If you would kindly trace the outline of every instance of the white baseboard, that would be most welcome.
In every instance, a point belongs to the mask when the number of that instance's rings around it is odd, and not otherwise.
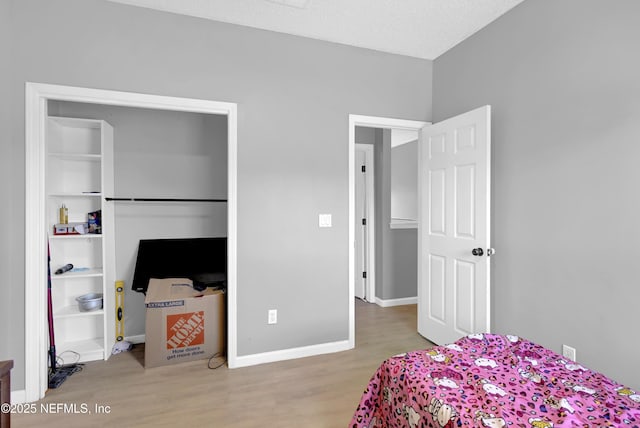
[[[11,403],[14,404],[21,404],[26,402],[26,390],[17,390],[15,391],[11,391]]]
[[[143,335],[125,336],[124,340],[130,343],[135,344],[145,343],[145,334],[141,334]]]
[[[381,299],[376,297],[375,303],[382,307],[386,307],[399,306],[404,305],[417,304],[418,299],[416,295],[416,297],[412,297],[393,299]]]
[[[348,339],[343,341],[301,347],[275,351],[236,357],[235,364],[229,368],[235,368],[251,366],[261,364],[319,355],[344,351],[351,349]]]
[[[269,352],[244,356],[237,356],[235,364],[230,368],[236,368],[287,360],[344,351],[354,348],[349,346],[349,340],[334,342],[323,344],[288,349]],[[124,339],[133,344],[145,343],[145,334],[142,335],[128,336]]]

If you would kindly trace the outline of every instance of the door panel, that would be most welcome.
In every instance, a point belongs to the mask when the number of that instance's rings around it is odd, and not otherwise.
[[[429,155],[430,159],[435,159],[445,154],[445,148],[446,134],[439,134],[437,135],[429,136],[428,140],[429,150]]]
[[[456,153],[460,154],[458,153],[465,151],[471,151],[476,148],[475,141],[475,125],[471,125],[469,126],[463,126],[455,130],[454,134]]]
[[[445,223],[446,219],[445,214],[445,199],[446,193],[445,188],[446,180],[445,175],[446,171],[443,169],[441,170],[437,170],[429,171],[430,194],[429,196],[430,200],[429,204],[430,216],[429,222],[430,228],[430,234],[435,235],[445,235],[446,226]]]
[[[455,202],[454,213],[456,230],[454,235],[459,238],[464,238],[473,239],[475,234],[475,165],[464,165],[454,167],[455,187]]]
[[[445,323],[445,294],[446,290],[445,285],[445,258],[432,254],[429,255],[430,265],[429,296],[429,303],[430,307],[429,316],[436,322]]]
[[[419,226],[418,309],[418,332],[437,344],[450,343],[467,334],[478,332],[489,332],[490,314],[489,260],[487,255],[490,242],[490,107],[486,106],[422,129],[420,144],[419,193]],[[472,255],[473,248],[482,248],[483,256]]]
[[[454,318],[456,322],[455,330],[468,333],[474,332],[475,329],[474,310],[473,306],[475,298],[475,264],[460,260],[455,260],[455,290],[454,295],[456,300],[455,311],[458,316]]]

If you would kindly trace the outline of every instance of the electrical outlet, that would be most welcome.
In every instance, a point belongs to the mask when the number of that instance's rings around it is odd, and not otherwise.
[[[576,349],[567,345],[563,345],[562,348],[562,354],[564,357],[573,361],[576,361]]]
[[[268,312],[268,324],[277,324],[277,309],[270,309]]]

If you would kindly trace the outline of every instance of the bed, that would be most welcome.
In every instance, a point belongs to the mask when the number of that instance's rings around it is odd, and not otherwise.
[[[350,424],[351,428],[394,427],[424,427],[443,428],[466,427],[527,427],[540,428],[563,427],[619,427],[640,428],[640,394],[606,377],[526,339],[508,335],[475,334],[467,336],[452,344],[407,353],[390,358],[381,364],[367,386]]]

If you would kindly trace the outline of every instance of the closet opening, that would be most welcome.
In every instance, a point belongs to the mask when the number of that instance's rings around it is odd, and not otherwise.
[[[28,83],[26,94],[26,217],[25,250],[25,401],[34,401],[43,397],[48,385],[47,337],[47,247],[58,219],[55,215],[61,204],[69,213],[69,225],[83,222],[87,212],[101,211],[105,222],[100,236],[83,236],[78,239],[58,239],[55,261],[59,265],[67,258],[76,257],[80,263],[94,270],[92,278],[66,279],[53,292],[53,311],[56,324],[56,339],[86,360],[108,359],[114,335],[113,297],[115,280],[125,281],[125,339],[134,343],[144,341],[145,325],[144,295],[131,289],[140,240],[214,238],[226,241],[225,277],[227,296],[227,357],[229,366],[234,367],[236,355],[236,255],[237,106],[231,103],[32,83]],[[104,280],[104,313],[90,316],[82,324],[91,328],[78,329],[78,321],[84,314],[68,314],[72,297],[81,292],[99,290]],[[84,149],[85,127],[98,136],[87,139],[94,148]],[[54,149],[50,149],[51,132],[63,133]],[[55,167],[64,165],[64,173],[56,173]],[[74,241],[91,248],[74,248]],[[51,186],[51,177],[55,177],[56,189]]]

